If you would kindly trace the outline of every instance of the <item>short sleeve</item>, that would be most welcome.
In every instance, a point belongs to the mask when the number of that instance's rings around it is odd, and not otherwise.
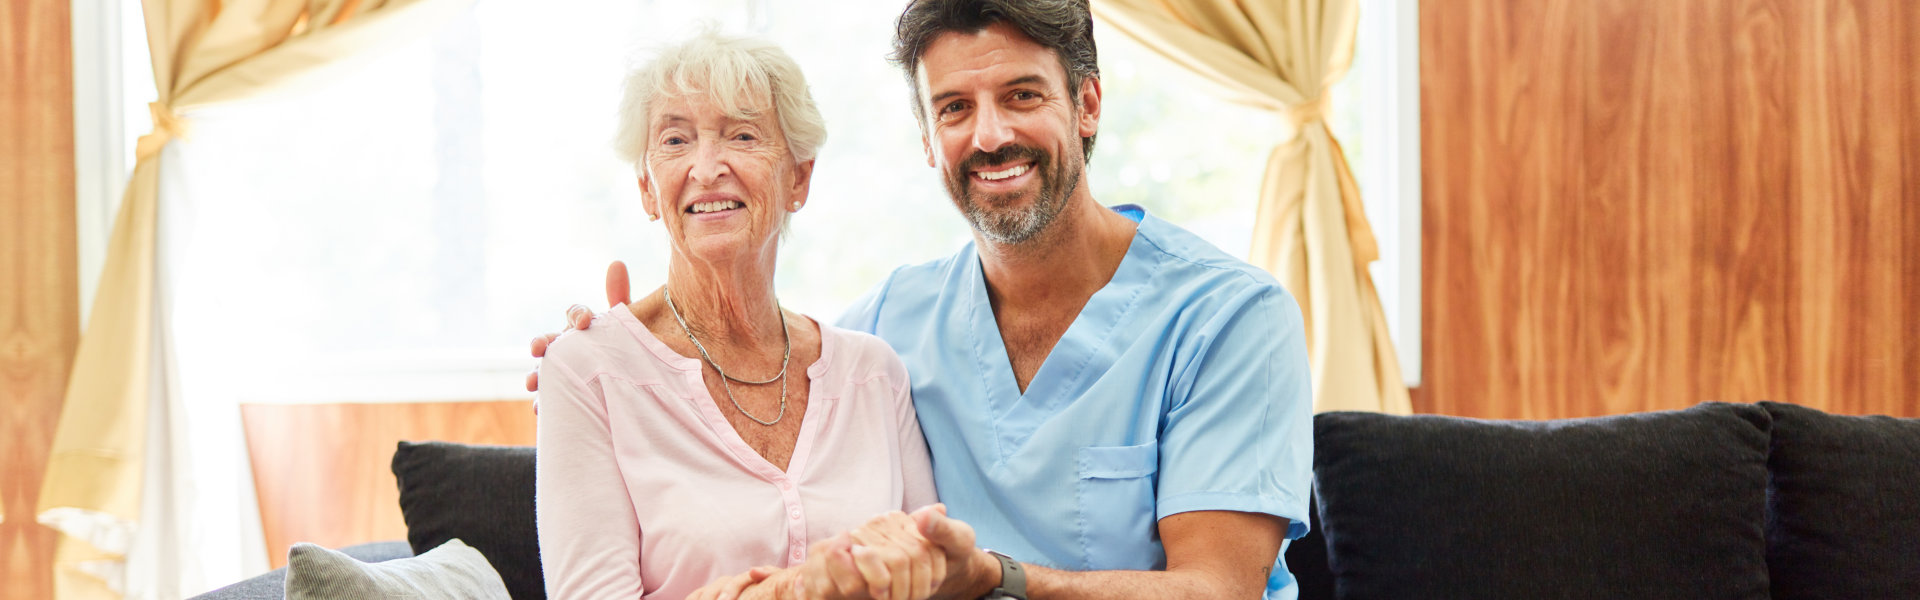
[[[1312,400],[1302,320],[1296,303],[1285,290],[1273,285],[1255,285],[1239,292],[1183,344],[1193,345],[1182,353],[1189,357],[1175,380],[1162,425],[1156,519],[1187,511],[1218,510],[1265,513],[1289,519],[1288,539],[1297,539],[1307,532],[1312,456]]]

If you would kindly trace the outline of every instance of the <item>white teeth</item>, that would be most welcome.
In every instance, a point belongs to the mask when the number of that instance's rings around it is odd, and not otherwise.
[[[1001,171],[993,172],[980,172],[976,173],[983,179],[990,180],[1000,180],[1018,176],[1025,173],[1030,167],[1029,165],[1021,165]]]
[[[713,212],[743,207],[742,203],[735,201],[714,201],[710,202],[695,203],[690,210],[695,214]]]

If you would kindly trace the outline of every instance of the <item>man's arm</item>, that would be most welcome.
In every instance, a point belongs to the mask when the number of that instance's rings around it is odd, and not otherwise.
[[[1288,520],[1264,514],[1226,511],[1195,511],[1171,515],[1157,522],[1168,561],[1166,571],[1105,571],[1073,572],[1026,565],[1028,597],[1034,600],[1125,599],[1182,599],[1261,598],[1288,527]],[[962,571],[967,578],[950,582],[936,597],[963,600],[979,598],[1000,584],[999,561],[980,550],[968,548],[970,567]],[[939,538],[942,526],[929,527],[929,533]]]

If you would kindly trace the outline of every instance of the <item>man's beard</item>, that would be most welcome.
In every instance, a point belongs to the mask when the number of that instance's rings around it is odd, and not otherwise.
[[[1055,161],[1051,153],[1028,146],[1010,145],[990,153],[974,153],[961,162],[946,184],[950,195],[956,199],[963,213],[974,229],[991,241],[999,244],[1014,245],[1029,241],[1043,231],[1063,212],[1072,189],[1079,184],[1083,171],[1078,161]],[[1023,159],[1033,160],[1032,168],[1040,179],[1037,197],[1025,208],[1017,205],[1025,190],[995,195],[973,192],[971,173],[978,168],[1015,162]]]

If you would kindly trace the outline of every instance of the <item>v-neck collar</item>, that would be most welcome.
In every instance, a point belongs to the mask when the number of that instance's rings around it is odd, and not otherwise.
[[[1137,225],[1127,251],[1111,279],[1093,294],[1048,353],[1023,394],[1018,387],[986,288],[984,273],[976,247],[969,245],[965,261],[968,308],[974,353],[982,372],[985,397],[998,438],[1001,461],[1022,446],[1039,424],[1074,401],[1090,375],[1105,372],[1115,357],[1106,347],[1148,286],[1155,260],[1149,249],[1154,245],[1146,239],[1151,216],[1133,205],[1113,206],[1113,210],[1128,216],[1138,215]]]
[[[781,481],[800,478],[804,473],[813,444],[838,390],[827,389],[825,376],[835,347],[834,333],[829,331],[829,325],[814,320],[821,333],[820,356],[805,369],[809,378],[807,407],[801,414],[803,421],[787,468],[783,471],[753,449],[727,419],[706,387],[703,378],[701,360],[680,355],[660,340],[622,304],[615,307],[611,312],[642,346],[668,365],[682,372],[684,386],[680,395],[687,401],[740,465],[769,481]]]

